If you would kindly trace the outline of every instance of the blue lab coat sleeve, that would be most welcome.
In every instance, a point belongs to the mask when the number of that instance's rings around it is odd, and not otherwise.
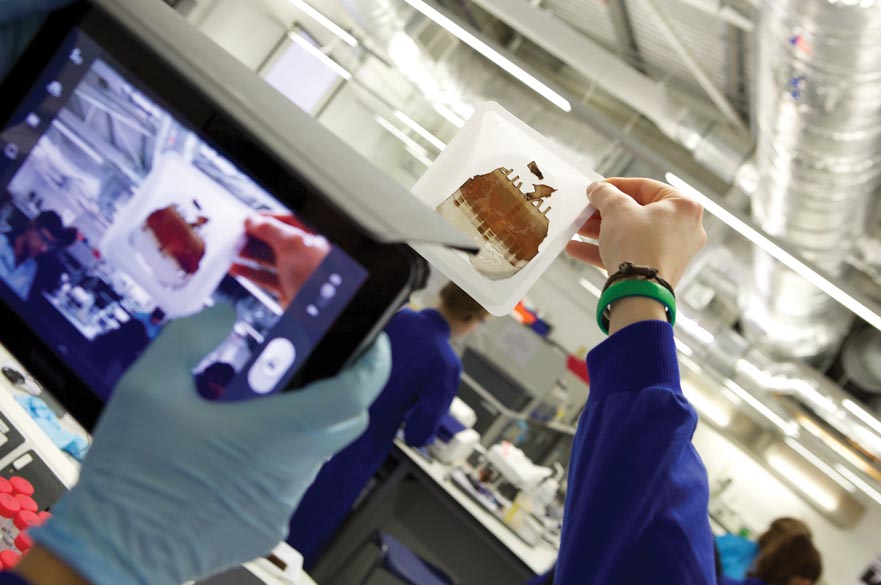
[[[0,575],[0,585],[29,585],[29,583],[22,578],[14,574],[6,572],[2,572]]]
[[[725,576],[723,574],[718,581],[719,585],[766,585],[765,581],[755,578],[747,577],[742,580]]]
[[[591,391],[573,443],[560,553],[555,584],[593,584],[674,583],[679,585],[716,583],[712,535],[708,518],[708,483],[705,469],[691,442],[697,421],[696,413],[682,394],[672,327],[659,320],[635,324],[623,329],[598,346],[588,356]]]
[[[461,375],[462,366],[458,362],[454,368],[451,364],[434,373],[432,378],[420,394],[417,404],[410,410],[405,420],[404,437],[409,446],[422,447],[432,442],[442,418],[448,411],[457,392]]]

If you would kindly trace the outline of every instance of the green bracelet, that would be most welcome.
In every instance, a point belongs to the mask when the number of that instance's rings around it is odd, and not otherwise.
[[[601,330],[608,336],[610,320],[610,308],[613,303],[624,298],[633,297],[644,297],[652,299],[662,304],[665,308],[668,321],[671,325],[675,325],[676,315],[676,303],[674,295],[667,289],[654,281],[629,279],[616,282],[603,292],[599,300],[597,310],[597,322]]]

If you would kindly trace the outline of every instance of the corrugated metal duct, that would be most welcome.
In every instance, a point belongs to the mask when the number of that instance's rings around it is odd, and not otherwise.
[[[762,229],[791,243],[803,256],[832,275],[844,277],[844,258],[864,231],[867,211],[878,186],[881,167],[881,5],[878,0],[764,0],[761,5],[758,41],[757,101],[759,190],[753,195],[752,214]],[[755,252],[752,283],[741,299],[744,329],[750,339],[779,355],[811,358],[835,349],[849,328],[851,316],[821,291],[759,251]]]

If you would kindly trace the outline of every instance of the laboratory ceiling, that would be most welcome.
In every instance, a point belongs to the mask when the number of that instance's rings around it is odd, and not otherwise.
[[[855,106],[881,103],[881,84],[871,74],[874,41],[881,32],[881,8],[867,7],[865,16],[832,0],[813,0],[815,21],[793,9],[795,0],[690,0],[308,0],[260,0],[282,27],[280,36],[304,29],[328,58],[343,68],[346,81],[318,111],[319,119],[338,134],[363,142],[361,150],[403,183],[412,185],[481,100],[494,99],[587,165],[605,174],[640,174],[681,181],[676,185],[704,198],[711,243],[681,287],[682,320],[676,331],[691,398],[707,424],[716,427],[761,462],[780,461],[837,495],[832,509],[819,510],[844,527],[858,521],[867,506],[881,505],[881,423],[871,409],[881,410],[881,373],[871,360],[881,355],[881,244],[876,236],[872,192],[878,177],[865,169],[881,168],[881,144],[858,141],[881,134],[881,116],[865,115]],[[543,286],[590,290],[602,285],[603,275],[561,259]],[[818,224],[835,216],[834,255],[810,247]],[[365,109],[366,128],[385,136],[382,148],[367,132],[356,132],[352,107]],[[852,124],[853,131],[839,135],[827,127],[829,107],[841,114],[840,124]],[[304,3],[344,29],[342,37],[303,11]],[[859,100],[835,101],[829,87],[846,88],[850,80]],[[860,169],[859,198],[848,197],[848,169]],[[829,197],[810,185],[814,176],[829,177]],[[829,35],[815,35],[816,45],[806,43],[800,31],[815,32],[828,26]],[[796,491],[805,491],[793,474],[776,473]],[[845,235],[856,224],[866,224],[865,239]],[[554,316],[553,303],[544,308],[565,329],[567,316]],[[773,325],[762,330],[754,315]],[[357,42],[340,42],[349,31]],[[252,64],[263,73],[267,61]]]

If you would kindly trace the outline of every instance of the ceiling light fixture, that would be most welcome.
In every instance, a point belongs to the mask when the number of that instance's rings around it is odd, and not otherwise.
[[[685,357],[689,358],[694,355],[694,351],[685,343],[681,341],[678,337],[674,337],[674,342],[677,348]],[[702,368],[695,363],[690,359],[687,365],[694,370],[698,369],[698,370],[702,371]]]
[[[881,475],[863,459],[849,447],[844,445],[841,441],[808,417],[804,415],[798,415],[798,421],[801,426],[810,433],[819,439],[827,446],[852,465],[874,478]]]
[[[435,111],[457,128],[461,128],[465,125],[465,120],[454,112],[447,106],[441,103],[434,103],[432,106]]]
[[[700,414],[706,417],[720,427],[727,427],[730,423],[732,418],[730,413],[722,409],[719,405],[712,401],[691,385],[683,382],[682,387],[683,393],[688,400]]]
[[[835,468],[840,474],[855,485],[868,496],[876,502],[876,503],[881,504],[881,494],[847,468],[840,464],[836,464]]]
[[[870,427],[875,431],[881,435],[881,421],[880,421],[850,399],[845,399],[841,402],[843,407]]]
[[[422,164],[427,167],[430,167],[433,161],[422,151],[418,151],[408,146],[405,147],[405,148],[409,154],[418,160]]]
[[[582,277],[578,281],[581,286],[593,295],[598,299],[601,296],[602,292],[599,288],[586,278]]]
[[[421,137],[431,144],[441,152],[446,146],[446,144],[436,136],[401,111],[395,111],[395,117],[414,131]]]
[[[432,159],[428,156],[428,152],[419,144],[411,138],[387,119],[378,115],[373,117],[377,124],[378,124],[393,136],[403,143],[407,152],[426,166],[432,165]]]
[[[676,175],[668,172],[666,176],[667,181],[677,189],[699,201],[707,211],[802,277],[875,328],[881,331],[881,316],[867,306],[806,264],[800,259],[785,250],[766,236],[714,201],[701,193]]]
[[[355,48],[358,44],[357,39],[316,9],[303,0],[287,0],[289,2],[319,24],[349,45]]]
[[[405,2],[430,19],[512,76],[565,112],[570,112],[572,108],[568,100],[493,48],[459,25],[423,0],[405,0]]]
[[[291,32],[287,34],[289,39],[309,53],[342,78],[348,81],[352,78],[352,74],[306,39],[295,32]]]
[[[798,436],[798,431],[797,424],[793,421],[788,421],[784,419],[755,397],[730,379],[726,379],[723,384],[742,400],[784,432],[787,436],[792,437]]]
[[[837,510],[839,505],[839,498],[818,486],[802,468],[794,464],[792,460],[779,452],[775,452],[767,457],[768,463],[777,470],[788,483],[796,489],[810,498],[827,512],[833,512]]]
[[[840,486],[849,492],[854,493],[857,489],[853,485],[842,477],[837,471],[800,443],[790,438],[784,440],[785,444],[795,451]]]

